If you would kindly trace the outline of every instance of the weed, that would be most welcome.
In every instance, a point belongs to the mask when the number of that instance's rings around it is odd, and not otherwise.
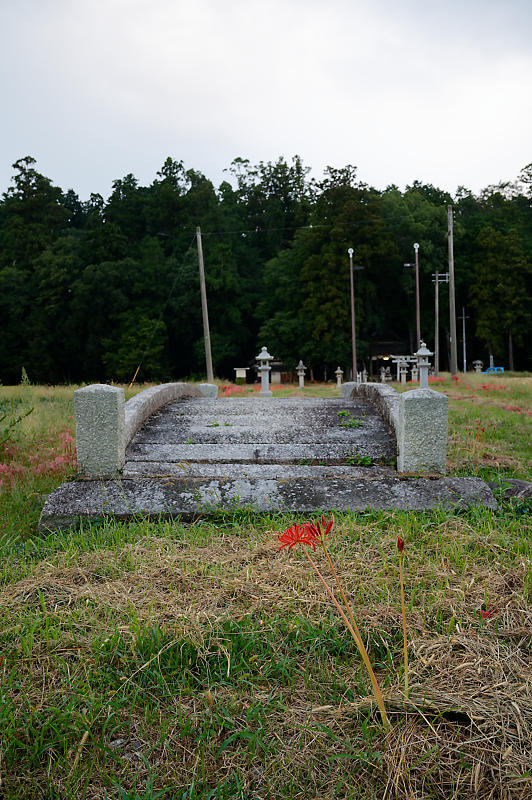
[[[371,466],[373,462],[370,456],[363,456],[356,453],[352,453],[347,456],[345,460],[346,464],[352,466]]]

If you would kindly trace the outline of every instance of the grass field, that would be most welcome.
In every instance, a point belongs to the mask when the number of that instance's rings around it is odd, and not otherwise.
[[[531,796],[532,709],[531,604],[532,595],[530,501],[502,501],[497,510],[336,513],[330,549],[352,604],[384,696],[392,727],[386,734],[372,700],[370,683],[354,644],[300,550],[279,553],[277,536],[298,519],[281,515],[257,516],[245,509],[188,523],[137,519],[127,524],[108,523],[67,534],[38,535],[37,522],[45,495],[75,472],[73,441],[73,387],[0,387],[0,413],[16,416],[33,407],[0,450],[0,797],[12,800],[75,798],[145,800],[166,797],[178,800],[296,798],[503,798],[524,800]],[[471,376],[432,385],[450,397],[449,470],[452,474],[477,475],[500,484],[499,497],[508,478],[530,479],[532,377],[506,376]],[[403,649],[396,537],[404,536],[410,696],[404,696]],[[310,396],[337,396],[336,387],[317,384],[303,390]],[[220,396],[253,394],[254,389],[225,384]],[[282,388],[275,395],[299,395],[295,387]]]

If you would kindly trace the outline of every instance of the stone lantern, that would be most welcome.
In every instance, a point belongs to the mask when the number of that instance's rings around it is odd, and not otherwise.
[[[300,360],[296,368],[297,374],[298,374],[299,384],[299,389],[303,389],[304,387],[304,383],[306,366],[303,363],[301,359]]]
[[[269,373],[271,369],[269,362],[274,359],[267,351],[266,347],[262,347],[262,349],[258,356],[256,357],[259,362],[258,370],[261,376],[261,391],[259,392],[259,396],[272,396],[272,393],[269,389]]]
[[[406,384],[408,367],[407,362],[403,361],[399,361],[399,365],[400,379],[401,384]]]
[[[481,360],[476,360],[474,361],[473,362],[473,367],[475,372],[478,373],[482,373],[483,363]]]
[[[419,349],[415,354],[417,358],[420,377],[420,389],[428,389],[428,375],[430,364],[429,357],[434,354],[427,348],[425,343],[421,340]]]
[[[417,382],[419,378],[419,371],[418,366],[415,362],[412,366],[411,371],[411,378],[413,382]]]
[[[380,382],[384,384],[385,382],[386,384],[386,368],[383,366],[381,366],[380,369]]]
[[[341,387],[342,383],[343,371],[339,365],[337,369],[335,372],[337,384],[337,387]]]

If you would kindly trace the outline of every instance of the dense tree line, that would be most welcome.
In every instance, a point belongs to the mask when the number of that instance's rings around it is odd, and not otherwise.
[[[355,167],[328,168],[321,180],[312,179],[299,157],[254,165],[240,158],[231,164],[232,183],[224,182],[217,188],[202,174],[168,158],[150,186],[140,186],[132,173],[114,181],[108,200],[96,193],[83,203],[71,189],[65,192],[37,171],[33,157],[17,160],[11,185],[0,201],[0,380],[5,383],[19,382],[23,366],[34,382],[129,380],[142,361],[139,379],[163,380],[205,373],[195,229],[202,228],[214,366],[217,376],[233,377],[233,367],[248,364],[263,344],[290,367],[301,357],[319,378],[325,369],[349,365],[351,344],[348,246],[355,249],[356,276],[357,322],[360,362],[368,363],[373,343],[380,339],[415,341],[414,275],[402,265],[413,260],[413,241],[420,242],[422,336],[434,346],[434,271],[447,271],[447,204],[454,205],[457,313],[466,306],[469,357],[487,360],[490,353],[507,368],[530,369],[532,253],[532,164],[525,168],[515,183],[490,186],[477,196],[461,187],[454,198],[433,186],[415,182],[403,192],[393,185],[381,192],[359,181]],[[448,311],[446,286],[440,288],[442,366],[448,359]]]

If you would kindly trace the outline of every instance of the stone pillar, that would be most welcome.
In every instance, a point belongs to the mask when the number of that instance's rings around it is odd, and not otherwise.
[[[399,472],[427,472],[444,474],[446,467],[448,416],[448,399],[446,395],[427,388],[421,388],[400,394],[399,403],[399,417],[397,437],[398,453],[397,467]]]
[[[303,363],[301,358],[296,368],[299,384],[298,389],[304,389],[304,383],[306,366]]]
[[[346,382],[342,384],[340,388],[341,392],[341,397],[346,399],[350,399],[352,391],[357,386],[356,382],[350,381],[351,382]]]
[[[342,370],[339,365],[335,373],[337,381],[337,387],[341,387],[342,385],[343,370]]]
[[[74,391],[76,426],[76,443],[78,470],[81,474],[91,477],[116,475],[123,467],[125,460],[125,402],[123,389],[102,384],[94,384]]]
[[[365,383],[367,382],[367,370],[364,368],[362,371],[362,382]]]
[[[217,398],[218,392],[218,386],[215,384],[205,383],[201,383],[197,385],[198,390],[201,392],[202,396],[209,398]]]

